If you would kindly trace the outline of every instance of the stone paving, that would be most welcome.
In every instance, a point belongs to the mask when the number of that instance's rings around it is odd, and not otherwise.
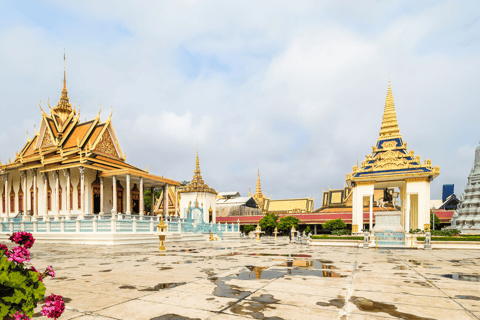
[[[57,273],[57,279],[46,279],[47,295],[52,293],[64,295],[67,308],[61,319],[219,319],[232,320],[253,319],[480,319],[480,250],[402,250],[320,247],[288,244],[286,239],[278,240],[277,244],[266,236],[259,245],[251,239],[217,242],[169,243],[165,255],[159,254],[157,245],[99,246],[48,245],[36,243],[32,249],[32,263],[39,269],[52,264]],[[44,319],[38,311],[32,319]]]

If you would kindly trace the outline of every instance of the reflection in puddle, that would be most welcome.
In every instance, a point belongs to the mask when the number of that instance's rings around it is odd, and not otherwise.
[[[467,295],[457,295],[454,297],[460,299],[473,300],[480,301],[480,297]]]
[[[178,283],[161,283],[157,285],[152,288],[148,288],[139,290],[140,291],[158,291],[163,289],[172,288],[182,285],[183,285],[187,282],[180,282]]]
[[[236,278],[239,280],[252,280],[267,279],[267,280],[280,278],[285,275],[311,276],[324,277],[330,277],[337,278],[346,277],[346,275],[342,275],[338,273],[321,269],[296,267],[291,269],[283,269],[273,268],[265,270],[267,268],[265,267],[246,266],[249,271],[245,271],[238,274]]]
[[[152,318],[149,320],[202,320],[199,318],[192,318],[181,316],[177,314],[166,314],[161,316]]]
[[[136,288],[135,286],[127,285],[122,285],[124,286],[120,286],[119,289],[136,289]]]
[[[213,295],[220,297],[239,299],[243,299],[253,293],[249,291],[244,291],[239,287],[235,285],[231,285],[224,283],[236,277],[234,276],[228,276],[220,278],[215,277],[207,278],[212,282],[217,285],[214,290]]]
[[[359,310],[364,311],[376,313],[378,312],[382,313],[386,313],[390,315],[401,319],[416,320],[435,320],[431,318],[426,318],[410,314],[397,311],[397,307],[395,305],[383,303],[360,297],[352,296],[350,300],[353,304],[354,303]]]
[[[465,281],[478,282],[480,281],[480,275],[475,275],[461,274],[456,273],[452,274],[447,274],[441,275],[442,277],[449,278],[455,280]]]
[[[336,308],[341,309],[344,307],[345,303],[345,299],[341,296],[340,296],[336,299],[330,299],[328,303],[324,302],[317,302],[316,304],[320,306],[326,307],[331,306],[338,307]]]
[[[242,304],[237,304],[230,308],[230,311],[234,313],[234,314],[251,316],[255,319],[276,320],[283,320],[283,318],[277,317],[265,317],[263,313],[265,310],[272,309],[276,309],[276,307],[270,305],[275,304],[280,300],[273,298],[273,295],[267,294],[262,294],[258,297],[254,297],[250,298],[254,301],[245,302]]]

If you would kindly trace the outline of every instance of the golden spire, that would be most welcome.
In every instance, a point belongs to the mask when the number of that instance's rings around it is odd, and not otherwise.
[[[256,190],[255,195],[260,196],[262,195],[261,187],[260,178],[259,170],[258,168],[257,181]]]
[[[193,177],[189,185],[188,185],[180,192],[205,192],[217,194],[217,193],[214,189],[209,187],[208,184],[206,184],[202,178],[201,173],[199,162],[198,150],[197,146],[196,163]]]
[[[249,189],[248,196],[251,197],[251,193],[250,186],[249,184]]]
[[[389,82],[384,112],[382,122],[380,133],[378,140],[382,140],[386,138],[396,138],[401,137],[399,130],[395,109],[393,97],[391,89],[391,85],[390,76],[389,77]]]
[[[71,105],[69,102],[68,92],[66,88],[66,81],[65,60],[65,52],[64,54],[64,71],[63,88],[61,93],[60,100],[57,105],[57,106],[53,108],[53,109],[58,116],[59,116],[62,121],[65,121],[71,113],[72,111]]]

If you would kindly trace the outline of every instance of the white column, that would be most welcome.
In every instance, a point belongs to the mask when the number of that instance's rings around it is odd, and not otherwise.
[[[370,195],[370,199],[369,216],[369,229],[370,231],[373,230],[373,195]]]
[[[100,179],[100,213],[98,214],[103,215],[104,215],[104,179],[102,176]]]
[[[64,175],[66,178],[66,208],[67,215],[66,219],[69,220],[71,219],[71,205],[70,200],[71,194],[70,186],[71,184],[70,169],[67,169],[63,171]]]
[[[55,207],[54,205],[55,211],[55,216],[54,220],[57,221],[59,221],[59,214],[60,216],[59,207],[59,175],[58,171],[54,171],[53,174],[55,181],[55,201],[54,199]]]
[[[153,187],[151,187],[151,214],[152,216],[155,215],[155,211],[154,213],[155,207],[154,209],[155,205],[155,192],[154,194],[155,188]]]
[[[175,216],[179,217],[178,210],[178,186],[175,186],[175,190],[174,194],[175,198]]]
[[[406,195],[406,207],[405,224],[405,230],[407,233],[410,229],[410,195],[408,192]]]
[[[113,193],[112,197],[112,203],[113,203],[111,212],[113,216],[114,215],[117,213],[117,191],[116,176],[112,176]]]
[[[140,181],[139,183],[140,187],[139,194],[140,192],[140,197],[139,202],[140,200],[139,207],[139,213],[142,214],[144,213],[144,182],[142,177],[140,177]]]
[[[42,180],[44,183],[44,216],[48,216],[48,178],[47,173],[43,172],[45,173],[41,173],[42,179]]]
[[[352,202],[352,232],[354,227],[354,226],[356,223],[357,217],[356,219],[357,205],[356,206],[357,199],[356,195],[357,193],[357,187],[355,186],[353,187]]]
[[[168,196],[168,188],[169,188],[168,184],[165,184],[164,189],[164,213],[165,217],[167,217],[169,213],[168,210],[169,208],[168,203],[169,205]]]
[[[38,203],[37,196],[38,198],[37,189],[37,170],[35,169],[34,168],[31,172],[33,179],[33,196],[34,194],[33,200],[33,204],[31,204],[31,210],[33,210],[33,213],[35,217],[38,217],[38,209],[37,205]]]
[[[23,215],[26,216],[27,214],[27,198],[29,195],[29,193],[27,189],[27,175],[25,171],[21,171],[21,176],[23,180],[23,188],[24,192],[23,201]]]
[[[131,176],[132,175],[128,174],[126,176],[126,203],[126,214],[130,215],[131,213],[131,185],[130,187]]]
[[[5,173],[2,177],[2,178],[4,182],[5,200],[5,212],[7,219],[9,216],[9,203],[10,203],[8,187],[8,173]]]
[[[80,215],[83,220],[83,216],[85,213],[85,179],[84,175],[85,169],[84,167],[79,167],[80,175],[80,179],[81,197],[81,210]]]

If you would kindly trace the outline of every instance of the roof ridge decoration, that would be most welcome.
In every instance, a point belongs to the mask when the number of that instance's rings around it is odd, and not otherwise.
[[[416,156],[413,150],[408,151],[406,142],[405,144],[399,130],[391,87],[391,82],[389,78],[389,83],[380,133],[376,145],[372,147],[372,154],[366,156],[366,160],[362,161],[360,167],[358,164],[354,166],[352,172],[346,175],[347,183],[351,186],[351,181],[366,180],[372,181],[381,177],[385,178],[399,175],[404,177],[409,176],[419,177],[420,176],[434,178],[440,174],[440,170],[438,166],[432,166],[430,159],[425,159],[424,165],[420,162],[420,156]]]
[[[186,186],[181,190],[178,191],[183,193],[190,192],[201,192],[212,193],[216,195],[218,193],[214,188],[210,188],[204,181],[202,178],[199,163],[198,148],[197,146],[196,164],[193,177],[189,185]]]
[[[59,102],[56,104],[58,105],[53,108],[53,110],[59,117],[62,122],[63,123],[73,111],[70,103],[69,102],[68,92],[66,88],[66,80],[65,59],[65,52],[64,54],[64,73],[63,86]]]

